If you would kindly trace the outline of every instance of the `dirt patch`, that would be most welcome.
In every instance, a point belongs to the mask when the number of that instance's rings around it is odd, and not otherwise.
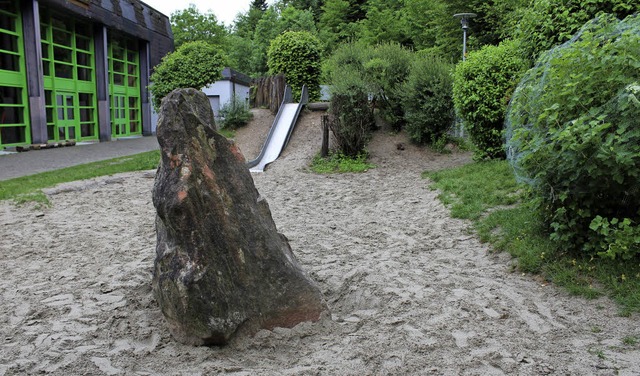
[[[28,374],[189,375],[413,375],[420,374],[469,375],[585,375],[640,374],[640,348],[622,344],[623,337],[640,336],[636,317],[618,317],[616,305],[609,300],[585,301],[527,275],[510,272],[510,259],[504,255],[494,255],[469,232],[468,222],[452,219],[419,173],[469,162],[469,154],[440,155],[408,143],[403,136],[378,131],[369,147],[371,159],[378,167],[363,174],[315,175],[305,168],[321,146],[320,113],[306,112],[301,118],[286,152],[263,173],[252,174],[258,190],[268,201],[279,230],[286,235],[303,268],[318,282],[332,311],[321,322],[301,324],[292,329],[261,331],[254,338],[237,339],[225,348],[190,347],[172,341],[151,291],[150,282],[155,249],[154,210],[150,199],[154,172],[129,173],[75,184],[72,189],[57,188],[49,192],[53,207],[41,209],[0,202],[0,264],[4,275],[0,282],[0,375]],[[250,160],[259,151],[271,121],[266,118],[238,131],[236,141]],[[397,148],[397,142],[405,143],[404,151]]]

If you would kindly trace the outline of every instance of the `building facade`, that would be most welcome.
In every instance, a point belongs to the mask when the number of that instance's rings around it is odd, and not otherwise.
[[[201,89],[209,99],[215,117],[218,119],[220,110],[223,106],[235,99],[241,101],[248,106],[249,104],[250,89],[252,81],[250,77],[234,70],[226,66],[221,73],[221,79]]]
[[[169,18],[138,0],[0,0],[0,148],[67,141],[108,141],[116,138],[152,134],[151,111],[148,90],[150,70],[174,47]]]

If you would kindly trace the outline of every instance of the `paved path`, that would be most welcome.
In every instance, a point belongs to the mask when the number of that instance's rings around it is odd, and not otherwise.
[[[109,142],[83,144],[67,147],[38,150],[9,154],[5,152],[0,153],[0,181],[81,164],[114,158],[143,152],[158,149],[159,145],[155,136],[148,136],[135,138],[121,139]]]

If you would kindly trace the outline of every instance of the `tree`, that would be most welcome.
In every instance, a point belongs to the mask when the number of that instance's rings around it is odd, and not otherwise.
[[[153,99],[154,108],[158,110],[161,104],[161,100],[172,91],[179,88],[191,88],[200,89],[208,84],[212,83],[220,78],[222,70],[226,64],[226,60],[216,47],[204,41],[194,41],[183,44],[174,52],[167,54],[155,68],[153,73],[150,78],[151,84],[150,89]]]
[[[606,14],[612,14],[621,20],[629,15],[640,12],[640,3],[636,0],[546,0],[535,2],[522,17],[516,37],[523,41],[523,47],[528,53],[530,58],[534,60],[543,52],[568,40],[588,21],[599,15]]]
[[[216,16],[210,11],[204,15],[200,13],[194,4],[190,4],[188,8],[175,12],[171,14],[171,23],[174,37],[174,41],[176,48],[188,42],[195,41],[204,41],[213,45],[220,46],[224,46],[226,37],[228,33],[223,24],[218,23]]]
[[[405,46],[413,45],[407,31],[406,11],[405,0],[369,0],[366,7],[367,11],[365,19],[359,21],[359,38],[371,45],[392,42],[399,43]]]
[[[268,8],[268,5],[266,1],[267,0],[254,0],[251,2],[250,9],[254,9],[265,12]]]
[[[299,97],[303,85],[306,85],[308,90],[310,99],[313,100],[319,98],[320,90],[319,86],[321,73],[321,49],[319,40],[312,33],[305,31],[287,31],[275,38],[272,42],[267,53],[269,72],[272,74],[284,73],[288,84],[292,87],[292,91],[295,98]]]
[[[280,12],[276,6],[270,6],[258,23],[253,38],[253,50],[251,56],[251,74],[258,76],[263,75],[268,72],[267,59],[267,51],[272,40],[285,31],[305,31],[315,35],[316,31],[311,12],[299,10],[292,7],[287,7]]]

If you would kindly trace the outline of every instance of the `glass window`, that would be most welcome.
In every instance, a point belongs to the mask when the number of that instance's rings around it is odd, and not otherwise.
[[[76,52],[76,60],[78,65],[87,66],[91,66],[91,55],[86,53],[81,52],[77,51],[79,52]]]
[[[3,144],[23,143],[26,142],[25,127],[0,127],[0,138]]]
[[[75,32],[77,35],[89,38],[91,37],[91,26],[87,24],[77,23],[75,25]]]
[[[113,51],[112,55],[114,59],[123,60],[124,60],[124,49],[116,46],[113,46]]]
[[[88,93],[80,93],[78,94],[79,98],[79,105],[82,106],[91,106],[93,105],[92,100],[92,94]]]
[[[60,63],[56,63],[55,66],[55,76],[59,78],[63,78],[72,79],[73,77],[73,70],[71,65]]]
[[[54,60],[59,61],[70,63],[72,63],[72,50],[66,48],[54,46]]]
[[[3,29],[14,32],[16,31],[16,22],[15,17],[6,14],[0,13],[0,29]],[[10,5],[8,4],[4,4],[4,1],[2,4],[3,9],[6,5]]]
[[[90,39],[89,39],[82,37],[77,36],[76,39],[76,48],[79,49],[87,51],[90,51],[91,42]]]
[[[51,17],[51,22],[52,26],[58,29],[64,30],[71,31],[73,30],[72,26],[72,21],[70,20],[66,20],[61,18],[55,17]]]
[[[1,99],[0,104],[22,104],[22,98],[21,96],[22,92],[21,88],[6,86],[0,86],[0,93]]]
[[[19,62],[19,56],[17,55],[9,54],[1,52],[0,53],[0,70],[16,71],[16,72],[20,71]]]
[[[0,116],[1,124],[23,124],[23,107],[19,107],[0,107]],[[3,142],[4,144],[4,139]]]
[[[60,45],[71,47],[71,33],[58,30],[54,30],[53,35],[53,42]]]
[[[18,36],[4,33],[0,33],[0,49],[5,50],[11,52],[18,52]]]
[[[116,72],[120,73],[124,73],[124,64],[121,62],[114,61],[113,64],[113,71]]]
[[[80,121],[83,122],[88,122],[93,121],[93,109],[91,108],[81,108],[79,112],[80,112]]]
[[[41,45],[42,58],[45,59],[49,59],[49,45],[50,44],[42,42]]]
[[[77,70],[77,76],[78,80],[87,81],[91,81],[92,79],[92,69],[78,67]]]

